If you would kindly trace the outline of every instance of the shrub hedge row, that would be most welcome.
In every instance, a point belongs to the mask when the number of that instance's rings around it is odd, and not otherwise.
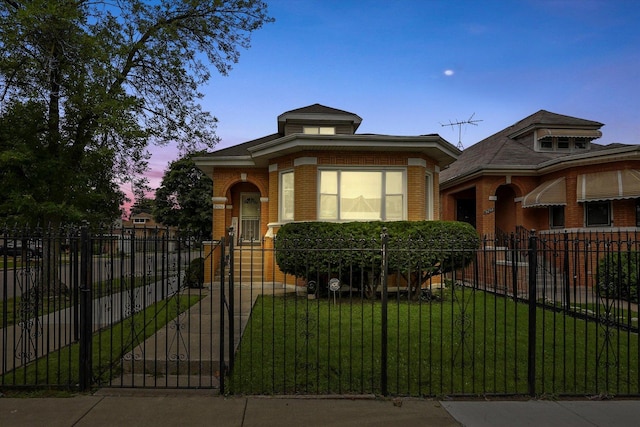
[[[382,268],[382,233],[385,228],[388,235],[388,265],[389,273],[400,272],[432,272],[436,270],[451,271],[468,265],[473,258],[475,249],[479,248],[480,240],[475,229],[467,223],[450,221],[408,221],[378,222],[341,223],[315,222],[290,223],[281,227],[275,240],[276,260],[281,272],[299,277],[310,277],[321,271],[359,268],[379,274]]]

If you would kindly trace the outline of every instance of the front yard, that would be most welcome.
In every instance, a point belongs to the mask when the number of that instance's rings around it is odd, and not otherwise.
[[[426,396],[528,394],[528,389],[529,306],[504,297],[467,288],[460,288],[440,302],[420,303],[397,299],[390,300],[388,305],[387,352],[387,370],[388,392],[394,395]],[[257,301],[237,352],[230,381],[230,392],[240,394],[380,394],[382,390],[382,303],[342,297],[336,304],[333,300],[293,297],[261,296]],[[535,394],[540,395],[594,395],[639,394],[640,387],[638,335],[611,324],[584,320],[555,311],[536,308]]]

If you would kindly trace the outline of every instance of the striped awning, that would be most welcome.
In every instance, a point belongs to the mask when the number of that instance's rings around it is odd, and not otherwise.
[[[538,140],[548,137],[569,137],[591,139],[595,139],[599,138],[603,135],[599,130],[591,129],[555,129],[551,128],[549,129],[538,129],[536,132]]]
[[[566,181],[564,177],[561,177],[554,180],[550,180],[543,183],[537,187],[532,191],[523,197],[522,202],[522,207],[524,208],[566,205]]]
[[[640,198],[640,171],[632,169],[621,170],[602,172],[578,175],[577,186],[577,202],[599,201],[625,199],[634,198]]]

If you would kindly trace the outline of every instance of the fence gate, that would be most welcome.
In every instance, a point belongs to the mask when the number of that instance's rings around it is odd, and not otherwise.
[[[218,282],[204,284],[203,264],[220,265],[225,256],[222,242],[200,244],[194,237],[168,229],[97,230],[69,228],[54,231],[2,229],[1,248],[24,248],[15,252],[6,250],[0,253],[2,290],[2,323],[0,348],[1,368],[0,386],[4,388],[38,387],[81,388],[101,387],[220,388],[221,338],[226,336],[222,324],[221,310],[228,311]]]

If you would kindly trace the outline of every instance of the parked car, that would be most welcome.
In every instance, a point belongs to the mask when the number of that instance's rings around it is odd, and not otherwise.
[[[7,255],[5,256],[14,257],[23,256],[24,253],[29,257],[42,257],[42,248],[39,242],[30,242],[26,248],[23,248],[21,241],[15,241],[11,240],[7,242],[6,246],[0,244],[0,256]]]

